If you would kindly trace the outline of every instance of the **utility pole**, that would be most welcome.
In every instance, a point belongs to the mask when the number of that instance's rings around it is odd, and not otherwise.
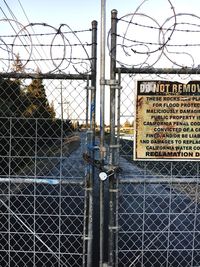
[[[60,88],[61,92],[60,97],[61,95],[61,119],[63,122],[63,94],[62,81],[60,83]]]
[[[69,119],[69,107],[70,103],[69,101],[65,101],[64,103],[63,98],[63,84],[61,80],[60,85],[60,89],[59,87],[60,91],[60,101],[62,102],[58,103],[61,105],[61,119],[63,122],[64,118],[64,106],[66,103],[67,107],[67,119]]]

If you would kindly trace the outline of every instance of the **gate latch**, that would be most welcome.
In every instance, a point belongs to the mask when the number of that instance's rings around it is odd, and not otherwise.
[[[107,165],[103,165],[100,161],[92,158],[86,153],[83,153],[83,159],[89,164],[93,166],[99,170],[100,171],[99,176],[100,180],[104,181],[108,178],[116,173],[122,172],[121,171],[122,169],[118,166],[113,166],[114,168],[110,170],[108,169],[112,166]]]
[[[99,177],[101,181],[104,181],[115,173],[115,172],[116,171],[112,170],[108,172],[105,172],[103,171],[99,173]]]

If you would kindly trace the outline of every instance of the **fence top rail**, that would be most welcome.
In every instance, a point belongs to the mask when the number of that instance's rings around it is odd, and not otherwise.
[[[76,80],[90,80],[92,79],[92,75],[88,74],[65,74],[45,73],[39,73],[41,74],[35,73],[25,73],[10,72],[4,73],[0,72],[0,78],[6,78],[27,79],[31,78],[31,79],[35,78],[40,79],[55,79]]]
[[[129,74],[180,74],[178,75],[183,74],[200,74],[200,68],[133,68],[117,67],[115,71],[116,73]]]

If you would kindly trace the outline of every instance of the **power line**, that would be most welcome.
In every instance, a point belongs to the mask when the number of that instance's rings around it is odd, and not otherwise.
[[[27,48],[27,45],[28,43],[26,39],[25,38],[25,37],[23,38],[25,42],[25,45],[24,43],[19,35],[16,31],[14,27],[11,24],[8,18],[5,13],[2,9],[1,7],[1,9],[4,15],[7,19],[12,27],[12,28],[14,31],[16,35],[19,39],[26,51],[30,56],[28,60],[26,61],[29,61],[32,57],[33,61],[35,57],[36,58],[34,54],[34,51],[32,51],[33,46],[31,43],[31,48],[30,52]],[[13,12],[10,7],[5,0],[4,0],[4,4],[5,4],[14,21],[16,21],[17,28],[19,29],[19,32],[23,30],[24,29],[25,29],[23,25],[22,24],[20,29],[18,25],[18,20],[14,13]],[[28,18],[22,5],[19,6],[22,8],[22,9],[28,21],[29,22]],[[40,57],[42,57],[42,56],[36,47],[35,49]],[[37,64],[37,62],[36,61],[35,63],[38,69],[39,68],[41,67]],[[27,35],[30,37],[30,34]],[[45,64],[47,64],[46,62]]]
[[[5,0],[4,3],[11,17],[10,19],[1,6],[0,9],[5,18],[0,20],[0,22],[8,22],[14,33],[9,35],[7,33],[0,35],[0,40],[3,44],[0,44],[0,49],[10,55],[10,58],[5,58],[4,54],[1,55],[1,60],[11,63],[18,56],[23,63],[23,66],[30,69],[37,67],[40,71],[44,72],[43,67],[45,67],[47,73],[56,71],[63,72],[70,66],[74,68],[77,73],[76,65],[81,63],[81,69],[82,67],[87,74],[91,66],[90,65],[91,59],[86,48],[92,45],[92,43],[82,42],[78,35],[80,33],[91,32],[91,29],[74,31],[66,24],[61,24],[58,29],[45,23],[31,23],[21,1],[18,0],[19,5],[23,12],[25,17],[29,24],[25,26],[20,23],[12,10]],[[85,57],[79,57],[80,53],[80,49],[84,49]],[[41,34],[38,30],[43,27]],[[72,47],[74,49],[74,57],[72,53]],[[9,69],[11,64],[10,63],[8,69]]]
[[[27,13],[26,13],[24,8],[23,5],[22,5],[20,0],[18,0],[18,2],[24,14],[24,15],[26,18],[29,24],[30,25],[31,25],[30,21],[27,15]],[[39,47],[41,47],[43,52],[45,56],[46,57],[47,57],[46,53],[42,46]],[[38,55],[42,57],[42,56],[37,48],[36,50],[38,54]],[[36,35],[36,39],[39,44],[40,44],[40,42],[37,36]],[[35,34],[34,28],[31,26],[33,33]],[[48,64],[45,63],[47,67],[49,67]]]

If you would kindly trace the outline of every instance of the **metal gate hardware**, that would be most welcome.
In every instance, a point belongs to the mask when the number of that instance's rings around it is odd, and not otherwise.
[[[120,191],[117,189],[109,189],[109,192],[114,193],[116,193]]]
[[[101,171],[107,175],[107,179],[110,175],[111,176],[116,173],[118,173],[122,171],[122,169],[118,166],[115,167],[110,170],[111,165],[104,165],[98,160],[94,159],[87,154],[88,153],[83,153],[83,159],[89,164],[90,164]],[[102,174],[102,179],[104,175],[105,174]]]
[[[116,231],[120,228],[117,226],[109,226],[109,228],[108,226],[109,230],[116,230]]]
[[[83,153],[83,159],[89,164],[90,164],[96,168],[103,171],[103,167],[101,162],[98,160],[96,160],[90,157],[87,153]]]
[[[122,146],[117,144],[115,145],[110,145],[109,148],[120,148]]]
[[[121,89],[122,87],[121,88],[120,84],[118,80],[113,80],[109,79],[111,80],[106,79],[104,80],[100,80],[100,85],[105,85],[113,87],[111,88]]]
[[[85,86],[85,89],[88,90],[95,90],[95,87],[93,86]]]

